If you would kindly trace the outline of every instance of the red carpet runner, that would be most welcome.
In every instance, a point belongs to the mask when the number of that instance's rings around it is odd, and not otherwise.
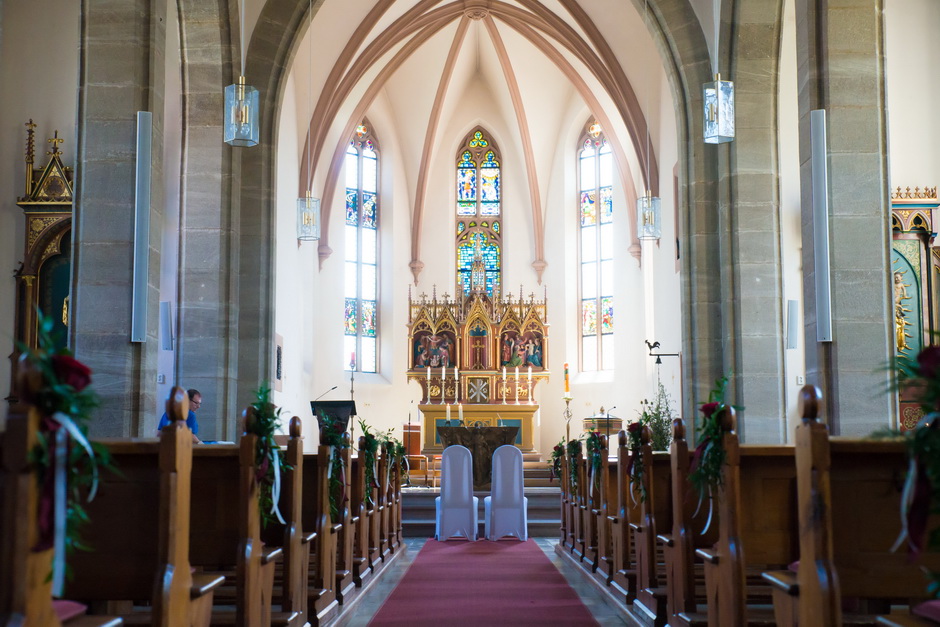
[[[400,582],[375,616],[370,625],[486,625],[554,625],[577,626],[598,624],[565,579],[540,548],[531,539],[526,542],[511,541],[443,542],[428,540]]]

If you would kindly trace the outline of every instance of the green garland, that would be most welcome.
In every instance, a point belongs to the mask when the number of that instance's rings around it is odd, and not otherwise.
[[[566,439],[563,437],[553,448],[548,464],[550,469],[550,482],[555,478],[561,476],[562,466],[562,458],[564,457],[566,444]]]
[[[600,475],[604,466],[603,449],[601,441],[601,433],[595,430],[590,430],[585,437],[585,441],[589,464],[589,468],[592,472],[594,485],[591,487],[597,487],[600,481]]]
[[[577,493],[578,477],[578,470],[577,466],[574,462],[576,458],[581,452],[581,440],[570,440],[567,445],[567,450],[569,461],[569,468],[570,490],[572,494]]]
[[[641,502],[646,502],[648,496],[644,482],[645,460],[641,454],[642,444],[642,432],[645,425],[641,422],[634,422],[629,425],[627,429],[627,433],[631,455],[629,466],[629,474],[631,486],[639,491]]]
[[[339,507],[345,503],[345,472],[343,456],[342,452],[348,445],[342,423],[332,418],[320,409],[319,417],[320,423],[320,446],[332,446],[332,456],[330,461],[329,495],[330,512],[332,521],[337,523],[341,520]]]
[[[375,475],[377,454],[380,446],[383,442],[371,430],[364,420],[360,419],[359,422],[362,433],[362,443],[359,447],[359,453],[362,459],[365,472],[365,478],[364,501],[367,506],[373,506],[374,504],[372,493],[372,487],[379,488],[379,484]]]
[[[259,510],[263,527],[278,520],[283,521],[274,501],[274,488],[277,475],[290,468],[286,463],[282,452],[273,437],[280,427],[281,408],[275,406],[271,399],[271,389],[263,385],[255,391],[255,400],[251,405],[254,411],[254,420],[245,425],[246,431],[258,437],[255,455],[256,477],[259,487]],[[276,481],[281,481],[279,475]]]
[[[61,414],[67,417],[78,431],[87,445],[76,445],[75,438],[70,438],[67,446],[65,537],[65,577],[71,579],[67,558],[77,550],[88,551],[93,549],[82,540],[82,529],[90,520],[83,504],[83,495],[90,495],[98,469],[117,473],[108,450],[101,443],[87,441],[91,413],[98,405],[97,395],[89,386],[91,382],[91,370],[77,360],[67,348],[57,348],[52,333],[54,322],[37,310],[37,347],[33,349],[22,343],[17,343],[20,352],[19,377],[19,393],[22,400],[36,407],[41,417],[36,445],[30,453],[30,462],[35,465],[37,482],[41,491],[48,487],[47,482],[52,480],[50,473],[54,465],[56,432],[64,427],[54,415]],[[39,545],[29,549],[38,550],[52,546],[51,526],[46,533],[40,533]]]

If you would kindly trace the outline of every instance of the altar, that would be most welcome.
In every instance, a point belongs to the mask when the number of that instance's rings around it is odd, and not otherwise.
[[[451,419],[448,424],[446,413],[446,405],[418,405],[423,415],[422,432],[424,444],[422,455],[441,455],[443,447],[437,427],[454,426],[472,426],[476,425],[492,427],[519,427],[514,443],[524,453],[537,453],[534,445],[539,405],[509,405],[493,404],[475,405],[471,404],[462,406],[463,422],[459,423],[459,414],[457,406],[451,406]]]

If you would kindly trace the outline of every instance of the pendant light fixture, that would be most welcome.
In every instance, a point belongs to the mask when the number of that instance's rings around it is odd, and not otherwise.
[[[661,215],[661,198],[653,196],[649,188],[650,166],[650,154],[651,148],[649,122],[650,104],[650,93],[651,89],[647,86],[646,109],[646,128],[647,132],[646,169],[647,189],[645,195],[637,198],[637,232],[639,240],[659,240],[662,234]],[[649,15],[648,0],[644,4],[644,22],[649,32]]]
[[[227,86],[224,91],[224,118],[223,122],[225,143],[237,147],[251,147],[257,145],[259,141],[259,92],[254,87],[246,84],[245,77],[245,66],[246,52],[244,42],[244,5],[246,0],[240,0],[240,23],[239,44],[241,55],[241,70],[237,83]]]
[[[714,144],[726,143],[733,141],[735,135],[734,86],[733,82],[721,80],[718,64],[719,52],[720,20],[720,0],[713,0],[714,40],[712,54],[712,65],[714,81],[703,84],[704,127],[703,131],[705,143]]]
[[[311,138],[308,124],[307,153],[307,189],[305,195],[297,199],[297,240],[302,241],[314,241],[320,239],[320,199],[313,196],[311,145]],[[308,0],[309,23],[308,30],[308,36],[310,40],[308,78],[308,106],[312,112],[313,55],[312,14],[312,0]]]

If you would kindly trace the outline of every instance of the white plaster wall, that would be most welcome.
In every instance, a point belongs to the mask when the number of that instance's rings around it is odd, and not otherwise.
[[[80,3],[69,0],[36,0],[32,2],[0,2],[0,84],[5,86],[0,95],[0,183],[0,274],[0,399],[9,395],[10,365],[7,357],[13,350],[12,332],[14,323],[15,286],[12,274],[24,255],[24,219],[22,210],[14,203],[25,191],[25,124],[31,117],[36,125],[36,168],[45,167],[48,158],[45,153],[49,145],[46,141],[56,129],[65,141],[61,146],[64,164],[75,166],[75,136],[77,101],[79,24]],[[0,425],[6,420],[7,402],[0,400]]]
[[[802,386],[799,382],[804,375],[805,353],[802,318],[802,281],[803,277],[801,255],[802,238],[801,229],[801,198],[799,154],[799,119],[796,47],[795,0],[787,0],[784,7],[779,68],[778,99],[778,133],[780,220],[783,290],[784,338],[786,334],[787,300],[798,300],[797,348],[785,350],[786,402],[786,438],[791,442],[799,417],[797,403],[799,390]]]
[[[180,189],[182,122],[181,70],[178,11],[175,0],[168,0],[167,5],[166,49],[163,156],[164,160],[164,198],[160,280],[160,300],[170,303],[172,329],[174,336],[177,332],[177,312],[179,252]],[[155,429],[159,418],[165,410],[165,402],[174,384],[188,387],[185,381],[177,382],[175,340],[173,350],[159,350],[157,356],[157,368],[158,376],[155,409],[151,420]],[[150,435],[150,431],[146,428],[143,435]],[[162,341],[162,328],[159,332]]]
[[[936,79],[937,67],[940,67],[940,40],[937,36],[937,28],[940,23],[940,3],[935,0],[886,0],[884,4],[889,146],[889,170],[891,188],[937,186],[940,182],[940,121],[935,108],[940,100],[940,83]]]

